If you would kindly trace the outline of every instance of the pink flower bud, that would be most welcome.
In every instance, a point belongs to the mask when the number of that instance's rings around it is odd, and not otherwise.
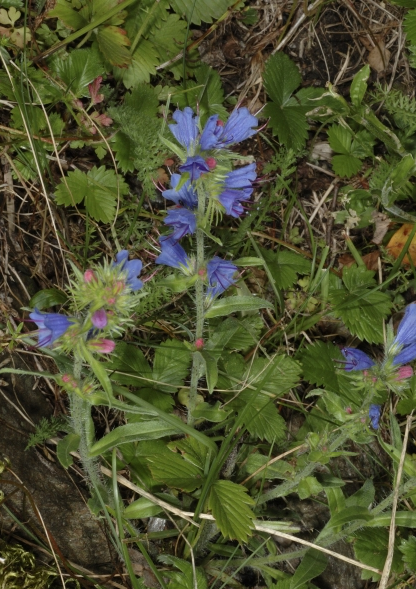
[[[204,340],[201,338],[197,338],[195,342],[195,346],[197,350],[202,350],[204,347]]]
[[[217,126],[221,126],[222,128],[224,126],[224,122],[220,119],[218,119],[216,123]]]
[[[346,407],[345,411],[346,411],[347,414],[352,414],[353,412],[351,407]]]
[[[111,340],[103,338],[97,340],[89,342],[89,345],[93,347],[97,352],[106,353],[112,353],[115,347],[115,342]]]
[[[209,168],[211,170],[215,169],[217,165],[215,158],[211,157],[207,157],[205,161]]]
[[[395,380],[401,380],[412,377],[413,375],[413,370],[411,366],[406,365],[404,366],[400,366],[397,372],[397,376],[396,376]]]
[[[96,276],[92,269],[87,269],[84,274],[84,281],[87,283],[94,281],[96,282],[97,280]]]
[[[103,329],[107,324],[107,315],[104,309],[101,309],[93,313],[91,320],[92,320],[92,324],[98,329]]]

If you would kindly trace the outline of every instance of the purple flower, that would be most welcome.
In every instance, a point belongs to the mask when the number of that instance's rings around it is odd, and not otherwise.
[[[176,189],[181,179],[181,175],[177,174],[173,174],[171,177],[171,183],[172,189],[169,189],[162,192],[162,196],[166,199],[172,201],[178,205],[183,206],[191,210],[196,208],[198,203],[196,194],[191,184],[190,180],[188,180],[183,184],[179,190]]]
[[[257,119],[250,113],[246,107],[242,107],[233,111],[225,125],[219,119],[218,115],[214,115],[209,118],[205,126],[200,139],[200,143],[202,150],[216,149],[220,149],[244,140],[256,133],[256,130],[252,127],[257,127],[258,123]]]
[[[196,218],[194,213],[183,207],[180,207],[169,210],[164,222],[165,224],[174,228],[174,232],[169,236],[173,241],[178,241],[185,235],[194,233],[196,229]]]
[[[369,410],[369,415],[371,422],[371,424],[374,429],[378,429],[381,412],[381,405],[371,404]]]
[[[67,330],[74,322],[73,318],[69,318],[66,316],[55,313],[45,313],[38,311],[35,307],[35,311],[29,314],[30,319],[36,323],[38,328],[38,345],[40,348],[49,346],[67,331]]]
[[[399,325],[396,337],[393,342],[392,346],[393,350],[399,347],[400,351],[395,356],[393,360],[393,365],[404,364],[408,363],[416,358],[416,304],[411,304],[406,307],[405,313]]]
[[[171,267],[188,270],[191,270],[191,261],[182,246],[173,239],[172,236],[164,236],[159,238],[159,240],[161,247],[161,254],[156,258],[155,263],[158,264],[163,264]]]
[[[237,270],[236,266],[230,262],[222,259],[218,257],[214,257],[207,265],[207,272],[209,287],[207,288],[206,295],[208,300],[212,300],[217,296],[222,293],[230,286],[236,282],[234,276]]]
[[[94,312],[91,319],[93,326],[98,329],[103,329],[107,324],[107,315],[104,309],[103,308]]]
[[[362,370],[368,369],[375,365],[374,361],[365,353],[358,349],[345,347],[341,351],[343,355],[347,361],[344,366],[345,371]]]
[[[225,176],[223,190],[218,197],[222,205],[224,206],[226,213],[234,217],[239,217],[244,211],[241,202],[249,199],[253,191],[252,183],[256,178],[256,164],[254,163],[232,171]]]
[[[184,164],[179,167],[179,170],[183,173],[188,172],[190,175],[190,181],[193,182],[199,178],[202,174],[210,171],[209,167],[205,160],[200,156],[191,156],[193,157],[188,157]]]
[[[142,288],[144,283],[136,277],[141,273],[142,267],[142,262],[139,260],[134,260],[128,261],[128,250],[122,250],[116,254],[116,261],[112,266],[119,266],[119,270],[124,272],[127,271],[127,276],[126,285],[134,292]]]
[[[194,113],[190,107],[185,107],[183,111],[177,110],[174,112],[173,117],[177,124],[168,125],[170,130],[178,142],[189,151],[191,147],[195,145],[199,133],[198,124],[199,117],[195,117]]]

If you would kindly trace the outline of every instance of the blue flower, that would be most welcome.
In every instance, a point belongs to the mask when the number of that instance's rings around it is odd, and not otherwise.
[[[347,371],[359,370],[363,370],[368,369],[375,365],[374,361],[365,353],[358,349],[345,347],[341,351],[343,355],[347,361],[345,364],[344,369]]]
[[[193,157],[188,157],[184,164],[179,167],[179,170],[183,173],[188,172],[190,175],[190,181],[193,182],[199,178],[202,174],[210,171],[209,167],[205,160],[200,156],[191,156]]]
[[[38,345],[40,348],[49,346],[67,331],[68,328],[74,323],[74,319],[57,313],[44,313],[35,309],[36,310],[29,315],[30,319],[36,323],[38,328]]]
[[[158,238],[161,246],[161,254],[156,258],[155,263],[158,264],[163,264],[174,268],[178,268],[188,273],[192,270],[191,265],[191,261],[182,246],[170,236],[165,236]]]
[[[168,125],[170,130],[178,142],[189,151],[196,143],[199,131],[198,128],[198,123],[199,117],[195,117],[194,113],[190,107],[185,107],[183,111],[177,110],[174,112],[173,117],[177,124]]]
[[[174,232],[168,236],[174,241],[178,241],[185,235],[194,233],[196,229],[196,218],[194,213],[183,207],[180,207],[169,210],[164,220],[165,224],[174,228]]]
[[[228,120],[225,124],[219,120],[218,115],[214,115],[209,118],[205,126],[200,139],[200,143],[202,150],[216,149],[220,149],[244,140],[256,133],[256,130],[252,127],[257,127],[258,123],[257,119],[250,113],[246,107],[236,109],[232,112]]]
[[[253,191],[252,183],[256,178],[256,164],[254,163],[234,170],[227,174],[224,180],[223,190],[219,195],[219,200],[225,209],[226,213],[234,217],[239,217],[244,211],[241,202],[249,199]]]
[[[134,260],[128,261],[128,250],[122,250],[116,254],[116,261],[113,265],[114,267],[119,266],[119,270],[123,272],[127,271],[127,277],[126,284],[133,292],[138,290],[143,287],[143,282],[136,277],[141,273],[142,267],[142,262],[139,260]]]
[[[369,410],[369,417],[371,421],[371,424],[374,429],[378,429],[379,425],[379,422],[381,414],[381,405],[371,404]]]
[[[198,203],[197,196],[191,184],[190,180],[188,180],[183,184],[179,190],[176,189],[181,179],[181,174],[173,174],[171,177],[171,183],[172,189],[169,189],[162,192],[162,196],[166,199],[172,201],[178,205],[183,206],[191,210],[196,208]]]
[[[222,259],[218,257],[214,257],[207,265],[207,273],[209,286],[206,292],[207,299],[211,300],[221,294],[230,286],[236,282],[234,276],[237,270],[236,266],[230,262]]]
[[[394,354],[393,365],[404,364],[410,362],[416,358],[416,304],[411,304],[406,307],[405,313],[399,325],[396,337],[393,342],[390,352]],[[401,350],[397,353],[395,352]]]

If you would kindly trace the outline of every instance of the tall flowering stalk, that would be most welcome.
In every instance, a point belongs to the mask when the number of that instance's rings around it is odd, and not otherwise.
[[[205,237],[211,235],[211,227],[215,219],[225,214],[236,218],[244,213],[243,203],[249,199],[253,191],[252,184],[256,178],[256,164],[252,163],[233,170],[232,161],[236,156],[228,148],[232,145],[246,139],[256,133],[257,119],[245,108],[236,108],[225,124],[217,115],[211,116],[202,130],[199,119],[190,108],[186,107],[183,111],[177,110],[173,115],[174,124],[168,125],[179,146],[167,141],[167,145],[173,149],[180,159],[179,173],[171,176],[171,188],[162,192],[164,199],[175,202],[176,208],[169,210],[164,223],[173,230],[160,238],[161,253],[156,260],[156,264],[163,264],[179,269],[191,279],[190,284],[194,284],[196,311],[196,319],[190,389],[188,403],[188,424],[193,425],[197,396],[197,389],[203,363],[204,311],[230,286],[236,282],[237,266],[216,256],[210,261],[205,259]],[[178,242],[187,235],[195,235],[195,257],[189,256]]]

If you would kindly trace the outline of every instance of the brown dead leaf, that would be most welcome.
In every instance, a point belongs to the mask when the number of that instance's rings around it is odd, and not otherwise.
[[[385,214],[373,211],[372,218],[375,224],[375,229],[373,238],[372,242],[378,245],[381,244],[391,222],[390,218]]]
[[[159,182],[164,185],[169,184],[170,179],[165,170],[163,169],[165,168],[158,168],[157,171],[157,177],[156,181]]]
[[[413,229],[413,224],[407,224],[402,225],[399,230],[395,233],[389,242],[387,246],[387,252],[391,255],[396,259],[400,255],[412,229]],[[409,259],[408,255],[410,255],[410,259],[412,260],[413,264],[416,264],[416,234],[412,240],[407,253],[402,262],[403,265],[409,265]]]
[[[367,254],[362,257],[364,263],[367,269],[373,271],[377,271],[378,267],[378,260],[380,256],[380,250],[376,250]],[[344,254],[338,258],[338,262],[343,268],[352,266],[355,262],[354,258],[349,254]]]
[[[381,40],[379,40],[377,45],[371,49],[368,55],[367,60],[371,68],[380,73],[384,71],[387,67],[390,59],[391,53],[385,46],[384,42]]]

